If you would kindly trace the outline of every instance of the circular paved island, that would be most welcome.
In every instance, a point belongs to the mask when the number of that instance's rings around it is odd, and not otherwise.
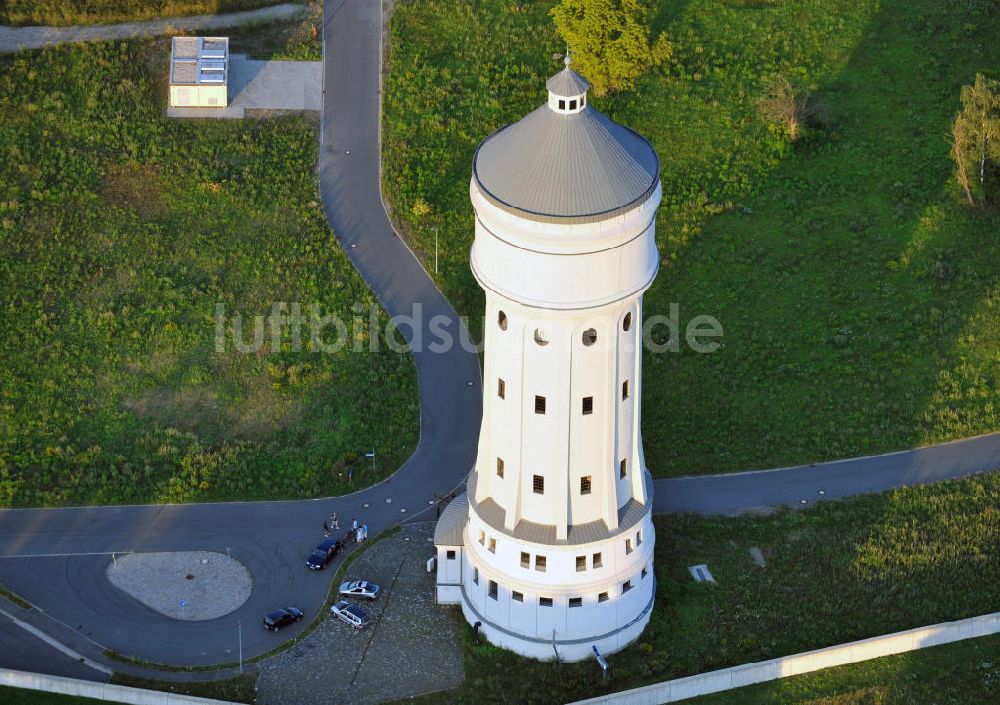
[[[203,551],[182,552],[132,553],[116,557],[107,567],[107,577],[113,585],[155,611],[175,619],[195,621],[210,620],[233,612],[246,602],[251,593],[253,583],[249,571],[238,561],[220,553]]]

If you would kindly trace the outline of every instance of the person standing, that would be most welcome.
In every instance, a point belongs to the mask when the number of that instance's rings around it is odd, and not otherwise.
[[[335,511],[332,515],[332,518],[333,528],[339,530],[339,522],[338,515]]]

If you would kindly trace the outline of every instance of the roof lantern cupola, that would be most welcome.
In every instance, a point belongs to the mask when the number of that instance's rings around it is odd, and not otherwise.
[[[580,113],[585,109],[587,101],[587,91],[590,85],[583,77],[570,68],[571,59],[568,49],[564,60],[565,68],[548,79],[546,85],[549,94],[548,107],[556,113],[568,115]]]

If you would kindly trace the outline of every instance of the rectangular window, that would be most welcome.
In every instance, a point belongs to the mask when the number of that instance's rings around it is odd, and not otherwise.
[[[529,553],[525,552],[520,552],[520,563],[522,568],[530,568],[530,557]]]
[[[546,397],[537,395],[535,397],[534,409],[536,414],[546,414]]]
[[[538,554],[535,558],[535,567],[536,571],[542,572],[546,572],[547,561],[546,557]]]
[[[485,545],[485,532],[481,530],[479,533],[479,542],[481,545]]]
[[[512,591],[511,597],[512,601],[523,602],[523,593],[516,591]]]
[[[580,487],[580,495],[590,495],[592,487],[591,476],[585,476],[581,478]]]
[[[647,576],[648,572],[647,568],[645,567],[643,567],[641,573],[641,578],[643,579]]]
[[[546,597],[539,597],[539,607],[553,607],[553,602],[552,598]]]
[[[575,597],[573,598],[569,598],[569,607],[571,608],[578,607],[582,607],[582,597]]]
[[[558,104],[560,110],[565,110],[566,108],[566,101],[563,99],[559,99]]]
[[[448,550],[446,553],[446,558],[449,560],[455,560],[456,558],[456,551],[452,550]]]
[[[498,585],[494,580],[490,580],[488,584],[488,596],[493,599],[496,600],[498,596]]]
[[[498,378],[497,392],[498,398],[505,399],[505,382],[502,378]]]
[[[598,552],[593,554],[593,568],[599,568],[603,566],[602,561],[602,553]]]
[[[575,110],[577,106],[577,102],[574,98],[574,100],[570,100],[569,105],[569,109],[571,110]]]
[[[496,473],[498,477],[503,478],[504,476],[504,461],[501,457],[497,457],[496,462]]]
[[[637,547],[641,545],[642,543],[642,537],[641,530],[636,532],[636,545]]]
[[[489,541],[489,545],[488,549],[491,553],[495,553],[496,551],[496,539],[494,538],[490,538]]]
[[[622,400],[626,400],[629,395],[629,384],[628,380],[623,382],[622,389]]]
[[[598,602],[600,603],[608,601],[609,597],[609,596],[608,592],[601,592],[598,597]]]
[[[539,475],[533,475],[533,492],[537,494],[544,494],[544,477]]]
[[[622,585],[622,594],[624,594],[633,588],[632,584],[630,580],[629,581],[625,581]]]
[[[627,462],[625,458],[620,461],[620,478],[623,479],[627,476]]]
[[[626,539],[625,543],[625,547],[626,555],[630,554],[633,551],[631,541],[630,539]]]
[[[478,568],[474,567],[473,570],[473,580],[474,584],[478,584],[479,582],[479,573]]]
[[[593,412],[593,396],[588,396],[583,398],[582,403],[582,415],[591,415]]]
[[[586,556],[576,556],[576,571],[581,572],[586,570]]]

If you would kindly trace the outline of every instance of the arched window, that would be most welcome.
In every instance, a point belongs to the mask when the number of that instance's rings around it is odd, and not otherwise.
[[[508,320],[506,314],[501,310],[498,314],[498,325],[501,330],[507,330],[508,324]]]
[[[596,342],[597,338],[597,332],[594,328],[590,328],[583,332],[582,341],[585,346],[591,346]]]
[[[632,316],[631,312],[626,314],[623,320],[623,331],[629,331],[631,327],[632,323]]]
[[[534,334],[534,339],[537,344],[541,346],[548,345],[549,341],[547,332],[540,328],[536,328]]]

